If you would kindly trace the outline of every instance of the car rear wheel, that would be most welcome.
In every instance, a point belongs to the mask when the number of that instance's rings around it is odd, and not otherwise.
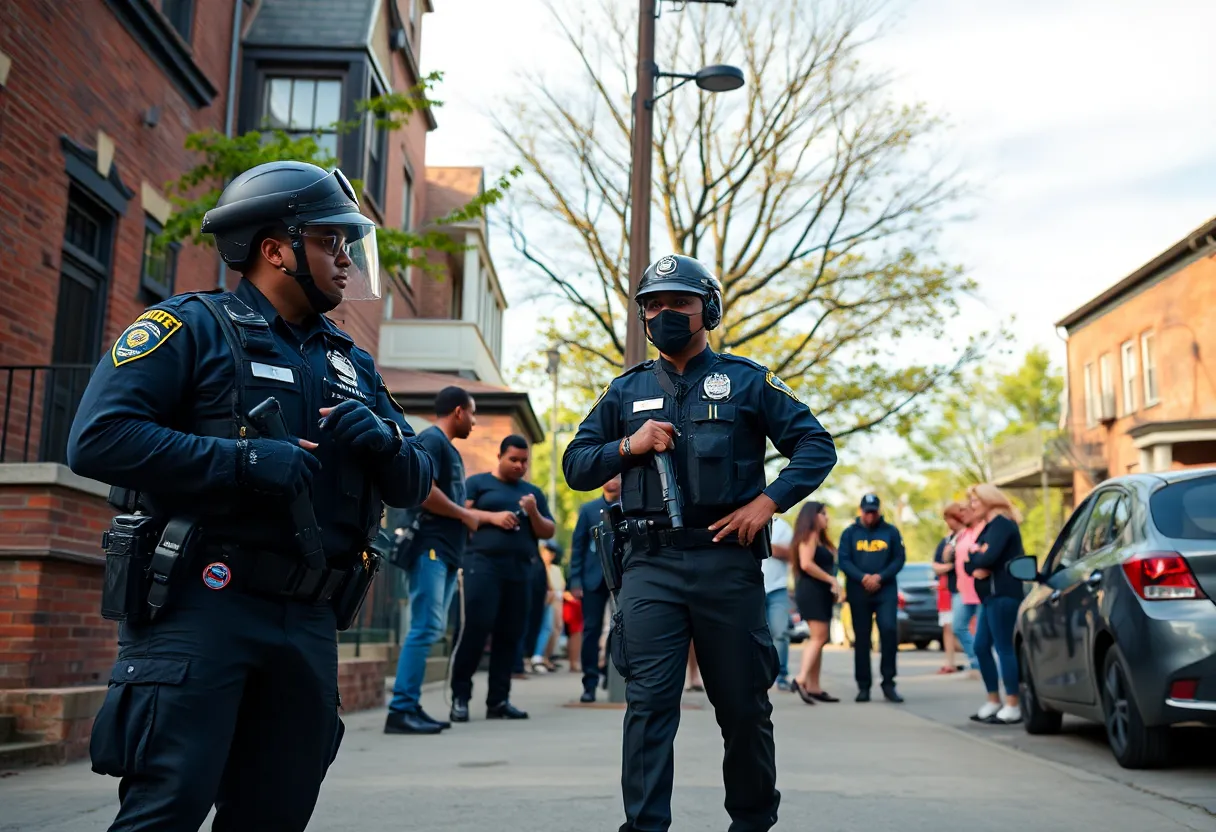
[[[1019,690],[1019,696],[1024,718],[1023,723],[1026,733],[1034,735],[1043,735],[1059,733],[1062,722],[1062,714],[1047,708],[1039,700],[1033,679],[1031,667],[1025,647],[1020,647],[1019,652],[1019,664],[1021,671]]]
[[[1169,726],[1146,726],[1131,693],[1126,670],[1116,651],[1112,649],[1107,652],[1104,663],[1102,701],[1108,740],[1116,760],[1122,767],[1131,769],[1150,768],[1163,765],[1169,758]]]
[[[914,643],[917,650],[923,651],[928,649],[931,643],[931,640],[918,640],[914,642]]]

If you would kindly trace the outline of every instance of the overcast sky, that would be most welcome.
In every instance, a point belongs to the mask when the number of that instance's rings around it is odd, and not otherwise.
[[[940,247],[945,258],[964,264],[980,287],[981,303],[969,307],[965,328],[976,331],[1014,316],[1019,348],[1041,343],[1063,358],[1053,322],[1115,282],[1216,213],[1216,100],[1210,92],[1216,66],[1210,41],[1216,29],[1216,1],[1195,0],[895,0],[890,33],[871,50],[870,58],[896,75],[895,99],[924,102],[953,125],[947,140],[967,179],[978,189],[974,219],[948,229]],[[438,130],[428,138],[429,164],[484,165],[492,175],[515,161],[500,156],[486,115],[513,86],[517,70],[571,71],[571,54],[552,33],[547,12],[538,0],[435,0],[436,12],[425,16],[423,66],[445,71]],[[505,330],[505,364],[534,347],[533,315],[508,315]],[[521,312],[519,285],[507,268],[510,241],[499,231],[492,242],[507,296]]]

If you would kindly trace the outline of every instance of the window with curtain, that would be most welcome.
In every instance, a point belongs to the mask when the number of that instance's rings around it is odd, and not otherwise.
[[[1121,345],[1122,380],[1123,396],[1123,413],[1128,414],[1135,412],[1137,406],[1136,399],[1137,366],[1134,343],[1130,340]]]

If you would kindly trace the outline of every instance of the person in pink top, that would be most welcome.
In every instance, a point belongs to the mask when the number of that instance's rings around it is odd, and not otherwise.
[[[968,658],[970,665],[969,677],[977,676],[979,667],[974,648],[974,637],[971,630],[971,624],[979,609],[980,601],[975,588],[975,580],[964,568],[969,558],[979,534],[986,524],[984,516],[977,516],[968,503],[962,503],[962,520],[965,525],[956,535],[952,551],[943,552],[943,560],[953,559],[957,583],[957,591],[953,599],[953,616],[952,629]]]

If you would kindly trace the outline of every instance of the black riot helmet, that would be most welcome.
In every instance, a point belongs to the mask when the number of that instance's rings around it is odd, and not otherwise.
[[[634,299],[638,304],[638,315],[645,325],[643,298],[648,295],[663,292],[678,292],[695,294],[703,299],[704,306],[703,319],[706,331],[716,329],[722,321],[722,287],[720,282],[706,266],[694,258],[678,254],[673,254],[662,257],[646,269],[642,277]]]
[[[346,272],[347,284],[342,297],[351,300],[377,299],[380,295],[380,275],[374,223],[362,214],[352,186],[340,170],[328,172],[318,166],[301,162],[281,161],[259,165],[239,175],[224,189],[215,207],[207,212],[202,220],[201,233],[214,235],[216,245],[225,263],[237,270],[244,270],[256,254],[255,246],[266,233],[283,233],[289,237],[296,257],[296,270],[283,270],[299,282],[314,309],[322,314],[337,305],[318,289],[309,270],[303,238],[310,235],[310,229],[333,231],[351,263]]]

